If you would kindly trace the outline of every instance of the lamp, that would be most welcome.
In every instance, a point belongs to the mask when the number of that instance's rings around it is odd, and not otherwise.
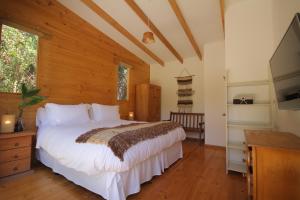
[[[129,120],[134,120],[134,112],[129,112]]]
[[[149,32],[145,32],[143,35],[143,37],[142,41],[146,44],[150,44],[155,42],[154,36],[152,32],[148,31]]]
[[[151,31],[146,31],[143,35],[142,42],[146,44],[150,44],[155,42],[154,35]],[[147,17],[148,21],[148,26],[150,29],[149,17]]]
[[[15,115],[11,114],[4,114],[3,116],[2,114],[1,121],[1,133],[5,133],[14,132],[15,120]]]

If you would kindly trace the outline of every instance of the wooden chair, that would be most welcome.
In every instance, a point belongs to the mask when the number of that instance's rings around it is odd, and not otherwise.
[[[199,133],[199,137],[200,143],[201,144],[203,140],[203,144],[204,142],[205,133],[204,128],[204,113],[188,113],[174,112],[170,112],[170,121],[176,122],[182,125],[183,129],[187,132],[195,132]]]

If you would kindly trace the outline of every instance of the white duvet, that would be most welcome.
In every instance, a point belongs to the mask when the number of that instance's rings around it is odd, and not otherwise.
[[[111,171],[118,172],[127,171],[135,165],[171,146],[177,142],[185,139],[185,131],[181,128],[177,128],[165,135],[160,136],[156,138],[143,141],[133,146],[124,153],[124,161],[120,161],[120,159],[114,155],[110,148],[105,145],[98,144],[80,143],[75,142],[76,138],[82,134],[94,128],[107,127],[112,127],[120,125],[133,123],[133,121],[119,120],[115,120],[113,121],[89,122],[89,123],[73,125],[49,126],[39,127],[38,131],[36,148],[41,148],[46,151],[61,164],[65,166],[90,175],[98,174],[104,171]]]

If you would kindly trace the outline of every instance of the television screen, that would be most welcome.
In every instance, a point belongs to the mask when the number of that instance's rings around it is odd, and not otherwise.
[[[297,110],[300,109],[300,15],[298,12],[294,18],[289,27],[283,38],[277,48],[270,61],[271,71],[278,103],[279,109],[293,109]]]

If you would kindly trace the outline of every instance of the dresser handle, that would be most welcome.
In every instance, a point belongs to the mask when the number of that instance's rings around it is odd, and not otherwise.
[[[18,158],[18,155],[14,155],[14,158]]]
[[[15,143],[14,145],[15,147],[19,146],[19,143]]]
[[[13,170],[16,171],[18,170],[18,167],[14,167]]]

